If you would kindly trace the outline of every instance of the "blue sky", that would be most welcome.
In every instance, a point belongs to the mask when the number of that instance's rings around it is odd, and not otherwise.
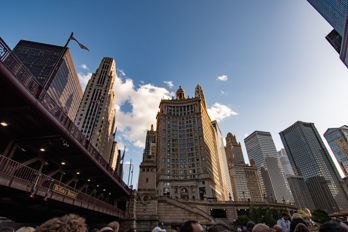
[[[314,123],[321,135],[330,127],[338,127],[347,124],[348,109],[344,103],[347,98],[348,70],[339,59],[338,55],[324,37],[333,29],[306,0],[283,1],[272,0],[266,1],[247,0],[243,1],[222,0],[218,1],[194,0],[187,1],[183,0],[82,1],[12,1],[4,0],[2,4],[1,36],[12,49],[22,39],[63,46],[72,31],[76,39],[89,48],[90,52],[81,49],[72,40],[69,45],[82,85],[97,68],[102,58],[107,56],[115,59],[118,72],[117,84],[115,89],[117,114],[116,119],[118,125],[117,138],[121,149],[127,145],[126,160],[135,164],[133,183],[136,187],[138,176],[138,166],[141,161],[146,129],[154,124],[159,102],[162,97],[172,97],[180,84],[188,96],[193,96],[195,87],[198,83],[203,87],[212,119],[218,119],[224,138],[229,131],[236,135],[238,140],[243,146],[245,157],[244,137],[256,130],[270,131],[278,151],[283,147],[278,133],[299,120]]]

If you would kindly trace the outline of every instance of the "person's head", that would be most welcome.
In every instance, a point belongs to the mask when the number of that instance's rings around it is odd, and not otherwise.
[[[330,222],[325,223],[319,227],[319,232],[329,232],[333,231],[338,232],[347,232],[348,230],[339,223],[330,221]]]
[[[292,216],[293,221],[295,219],[303,219],[301,215],[298,213],[294,213]]]
[[[252,232],[275,232],[275,230],[270,228],[270,227],[264,224],[260,223],[258,224],[256,224],[253,229]]]
[[[77,215],[73,214],[69,214],[61,217],[57,217],[49,220],[39,226],[36,230],[36,232],[48,232],[52,231],[59,232],[87,232],[88,230],[87,226],[85,222],[85,219]]]
[[[274,228],[273,229],[277,232],[284,232],[282,228],[280,226],[276,225],[272,227]]]
[[[156,227],[151,231],[154,232],[166,232],[166,230],[164,229],[159,228],[161,227]],[[128,230],[128,232],[129,232],[129,231]]]
[[[104,227],[100,229],[99,232],[114,232],[114,230],[110,227]]]
[[[131,228],[126,232],[136,232],[136,229],[135,228]],[[165,230],[164,229],[164,231],[165,231]]]
[[[214,226],[209,227],[208,232],[220,232],[218,227],[216,225],[212,225]]]
[[[180,232],[203,232],[203,228],[202,227],[199,223],[198,221],[192,220],[188,220],[190,221],[186,221],[182,226],[181,225]]]
[[[298,223],[295,228],[294,231],[295,232],[309,232],[309,230],[306,225],[302,223]]]
[[[36,230],[32,227],[23,227],[19,228],[16,232],[33,232]]]
[[[254,229],[255,223],[251,221],[250,221],[246,224],[246,231],[252,231],[253,227]]]
[[[284,220],[288,220],[289,216],[289,214],[285,212],[284,213],[283,211],[282,216],[284,219]]]
[[[111,228],[116,232],[119,230],[119,223],[116,221],[112,221],[114,222],[110,222],[107,226]]]
[[[7,226],[0,226],[0,232],[15,232],[15,229],[11,227]]]

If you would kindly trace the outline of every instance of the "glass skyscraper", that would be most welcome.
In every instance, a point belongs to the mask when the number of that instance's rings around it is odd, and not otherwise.
[[[262,180],[263,184],[263,190],[267,197],[268,201],[276,201],[280,203],[284,200],[287,202],[294,202],[294,199],[292,195],[291,191],[284,174],[271,134],[268,132],[256,131],[244,139],[247,152],[250,162],[255,162]]]
[[[335,29],[327,35],[327,39],[332,45],[340,54],[340,58],[348,68],[348,32],[347,28],[348,8],[348,1],[346,0],[306,0],[329,22],[329,24]]]
[[[315,207],[325,210],[330,213],[339,212],[348,212],[348,193],[347,188],[343,183],[337,170],[324,144],[313,123],[308,123],[299,121],[297,122],[280,133],[281,139],[294,171],[296,175],[303,177],[314,203]]]
[[[44,87],[48,94],[65,112],[71,120],[74,120],[77,111],[83,94],[82,90],[75,67],[71,53],[69,48],[47,44],[22,40],[14,47],[13,51],[34,76],[39,83]],[[53,72],[54,65],[57,65],[57,70]]]
[[[339,128],[330,128],[325,132],[324,136],[329,144],[343,172],[346,177],[348,176],[348,128],[346,125]]]

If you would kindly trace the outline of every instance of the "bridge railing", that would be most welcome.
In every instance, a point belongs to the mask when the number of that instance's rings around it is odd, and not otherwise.
[[[7,68],[23,85],[34,97],[38,99],[41,104],[65,127],[70,133],[98,162],[105,169],[109,172],[123,189],[126,192],[130,195],[132,190],[126,185],[120,177],[105,160],[96,149],[86,138],[73,122],[69,118],[62,109],[47,93],[48,92],[44,92],[43,88],[31,73],[25,66],[21,61],[11,50],[0,36],[0,60]]]
[[[42,193],[47,193],[48,198],[56,198],[60,194],[53,191],[53,187],[56,185],[77,194],[75,198],[70,199],[75,200],[74,205],[78,205],[77,201],[83,204],[89,204],[88,208],[94,208],[107,210],[111,211],[113,215],[121,217],[125,217],[125,212],[112,205],[98,199],[69,186],[59,181],[52,179],[51,177],[41,173],[38,171],[6,157],[0,154],[0,177],[8,177],[5,179],[12,180],[7,182],[0,179],[0,184],[3,185],[14,188],[21,189],[20,186],[24,185],[27,186],[31,186],[30,190],[33,194]],[[67,196],[62,195],[61,199],[62,198]],[[23,184],[17,184],[21,182]]]

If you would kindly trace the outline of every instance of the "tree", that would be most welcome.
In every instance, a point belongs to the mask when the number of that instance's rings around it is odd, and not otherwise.
[[[250,210],[250,220],[256,223],[264,223],[268,225],[268,226],[272,226],[276,224],[278,219],[279,219],[283,216],[282,215],[280,210],[268,207],[264,207],[263,206],[259,207],[251,207]]]
[[[236,220],[235,220],[233,224],[237,226],[246,226],[247,222],[251,220],[250,219],[247,215],[240,215],[242,216],[238,216]]]
[[[315,209],[312,213],[312,220],[320,224],[324,224],[326,222],[330,221],[331,219],[327,212],[325,210],[319,209]]]

